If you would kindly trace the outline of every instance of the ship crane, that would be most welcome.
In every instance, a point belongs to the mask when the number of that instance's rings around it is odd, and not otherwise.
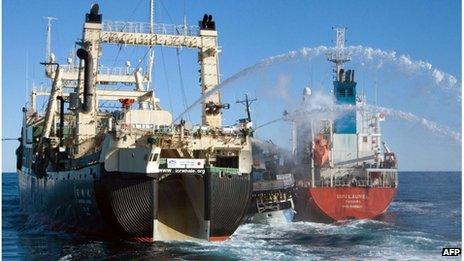
[[[216,27],[211,15],[205,15],[199,24],[200,28],[194,27],[190,27],[183,31],[175,29],[179,26],[171,25],[155,24],[153,30],[143,30],[143,24],[136,25],[132,23],[103,22],[100,26],[86,26],[84,30],[84,41],[88,42],[97,47],[100,43],[148,46],[157,46],[195,48],[199,50],[199,56],[201,87],[201,94],[207,93],[210,89],[219,84],[218,50]],[[219,127],[222,123],[220,113],[208,113],[209,111],[205,104],[214,104],[217,108],[221,108],[219,91],[212,94],[204,100],[202,119],[202,124],[214,127]],[[91,25],[87,22],[86,25]]]
[[[391,151],[387,145],[385,141],[383,141],[382,144],[384,148],[386,153],[391,153]]]
[[[219,75],[218,56],[220,51],[218,47],[216,25],[211,15],[205,14],[198,26],[193,26],[162,24],[153,24],[153,16],[150,17],[150,23],[134,22],[103,21],[98,4],[94,4],[91,9],[86,15],[81,46],[89,55],[93,64],[97,65],[102,51],[102,45],[109,44],[153,47],[157,46],[179,48],[184,47],[198,50],[198,60],[200,67],[200,89],[202,96],[220,83]],[[116,101],[120,99],[133,99],[140,104],[145,103],[149,104],[152,109],[157,110],[159,101],[155,96],[154,90],[143,89],[151,80],[149,74],[142,75],[138,68],[132,70],[125,68],[111,68],[102,66],[93,66],[91,74],[91,87],[86,91],[82,80],[86,74],[83,69],[85,63],[82,59],[79,65],[72,64],[60,65],[60,85],[63,89],[73,86],[74,92],[68,94],[63,91],[63,96],[69,95],[68,102],[75,104],[77,99],[84,93],[92,93],[89,103],[90,111],[75,110],[78,124],[75,140],[77,147],[76,155],[83,155],[94,146],[90,145],[84,146],[83,142],[89,137],[94,137],[97,123],[93,120],[97,114],[99,101],[104,100]],[[202,106],[202,124],[211,128],[220,128],[222,124],[222,109],[227,109],[229,105],[220,103],[220,92],[216,91],[204,99]],[[111,84],[111,83],[135,85],[135,90],[101,89],[96,88],[100,84]],[[55,80],[57,72],[51,64],[45,64],[46,76]],[[56,112],[56,108],[52,107],[52,111]]]
[[[201,95],[205,94],[219,83],[219,76],[218,55],[220,51],[218,47],[216,25],[211,15],[204,15],[203,19],[199,22],[199,27],[195,26],[160,24],[152,24],[152,17],[150,24],[144,23],[130,22],[102,21],[101,14],[98,14],[98,5],[94,5],[91,12],[87,16],[84,26],[83,43],[91,54],[95,63],[101,54],[101,44],[109,44],[143,46],[151,47],[158,46],[178,48],[189,48],[198,50],[198,60],[200,67],[200,75]],[[100,68],[94,67],[94,79],[95,84],[120,83],[134,84],[147,83],[149,77],[140,77],[140,73],[136,70],[131,74],[127,74],[125,68],[119,74],[110,68]],[[205,99],[203,103],[202,118],[202,124],[212,127],[220,127],[222,123],[221,113],[211,113],[209,109],[212,103],[219,110],[225,107],[220,102],[220,94],[218,90]],[[64,65],[63,69],[62,81],[78,81],[80,73],[78,67]],[[51,78],[55,78],[53,71],[48,76]],[[129,97],[131,92],[126,92]],[[185,28],[182,30],[177,30],[180,28]]]

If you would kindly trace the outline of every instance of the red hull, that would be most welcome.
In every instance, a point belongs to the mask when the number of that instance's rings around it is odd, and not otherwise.
[[[351,187],[333,187],[331,188],[309,188],[307,191],[315,210],[319,210],[323,214],[336,221],[350,219],[372,219],[384,213],[388,208],[396,193],[396,188],[373,188]]]

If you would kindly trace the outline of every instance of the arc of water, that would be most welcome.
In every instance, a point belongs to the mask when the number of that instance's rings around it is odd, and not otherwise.
[[[430,75],[440,89],[450,90],[455,92],[460,102],[461,96],[461,89],[456,78],[454,76],[433,67],[430,63],[420,60],[416,61],[412,60],[406,55],[399,55],[393,51],[388,51],[390,52],[358,45],[360,46],[349,46],[345,48],[353,55],[363,57],[364,59],[371,60],[378,57],[380,66],[385,61],[389,61],[405,69],[415,72],[422,71]],[[222,82],[203,95],[192,104],[173,121],[176,122],[182,118],[188,112],[212,94],[226,86],[254,72],[268,67],[275,64],[284,62],[299,58],[311,58],[325,53],[333,47],[320,46],[308,48],[308,47],[297,50],[290,51],[286,53],[270,57],[259,62],[253,65],[243,69]]]
[[[420,117],[409,112],[378,106],[365,104],[364,107],[365,110],[372,113],[383,113],[384,115],[393,117],[402,120],[404,120],[418,124],[435,135],[448,137],[458,142],[461,142],[461,134],[445,126],[443,126],[433,121]],[[308,110],[303,110],[296,112],[289,113],[286,117],[281,117],[267,122],[257,127],[255,131],[263,127],[282,121],[286,119],[291,120],[311,120],[311,118],[318,117],[322,114],[333,113],[341,114],[356,109],[356,106],[350,105],[335,105],[331,107],[321,107]]]

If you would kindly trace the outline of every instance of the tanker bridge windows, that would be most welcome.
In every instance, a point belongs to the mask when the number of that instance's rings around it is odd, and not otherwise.
[[[337,96],[340,97],[352,97],[354,95],[354,91],[353,88],[341,88],[337,89]]]
[[[350,97],[353,96],[354,93],[352,88],[347,88],[346,91],[346,96]]]

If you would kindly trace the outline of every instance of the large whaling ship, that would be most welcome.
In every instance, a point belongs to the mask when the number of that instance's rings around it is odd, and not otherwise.
[[[63,64],[56,63],[53,54],[49,53],[44,64],[47,77],[52,78],[52,87],[46,92],[32,90],[30,104],[23,108],[23,123],[19,147],[16,152],[21,206],[27,212],[57,228],[145,241],[166,240],[180,240],[196,238],[213,241],[226,239],[236,230],[243,218],[250,198],[252,185],[250,176],[252,159],[249,125],[241,124],[226,127],[222,125],[221,110],[227,106],[220,103],[220,92],[215,92],[207,96],[202,105],[202,124],[193,125],[184,121],[174,122],[169,111],[163,110],[153,88],[149,88],[154,46],[198,49],[201,94],[206,93],[219,83],[218,49],[216,24],[211,15],[205,15],[198,26],[154,24],[152,18],[149,23],[104,21],[96,3],[86,15],[76,60]],[[144,58],[148,59],[148,69],[144,72],[138,67],[109,68],[104,66],[101,58],[103,45],[135,46],[147,50]],[[36,107],[36,97],[46,96],[46,110],[43,115]],[[119,104],[117,108],[109,111],[100,108],[104,101]]]
[[[327,53],[327,59],[334,63],[334,71],[333,94],[337,108],[346,108],[335,119],[316,117],[310,117],[311,112],[305,111],[313,101],[310,88],[304,90],[304,105],[302,109],[286,116],[293,124],[294,153],[298,162],[296,173],[297,185],[295,197],[296,220],[325,221],[329,222],[350,219],[369,219],[377,217],[386,211],[395,194],[398,183],[397,174],[397,161],[396,156],[381,139],[380,122],[384,120],[384,114],[370,110],[363,95],[358,95],[356,91],[356,83],[354,79],[354,70],[343,70],[342,64],[351,60],[350,55],[344,47],[345,37],[345,28],[335,28],[337,44],[333,50]]]

